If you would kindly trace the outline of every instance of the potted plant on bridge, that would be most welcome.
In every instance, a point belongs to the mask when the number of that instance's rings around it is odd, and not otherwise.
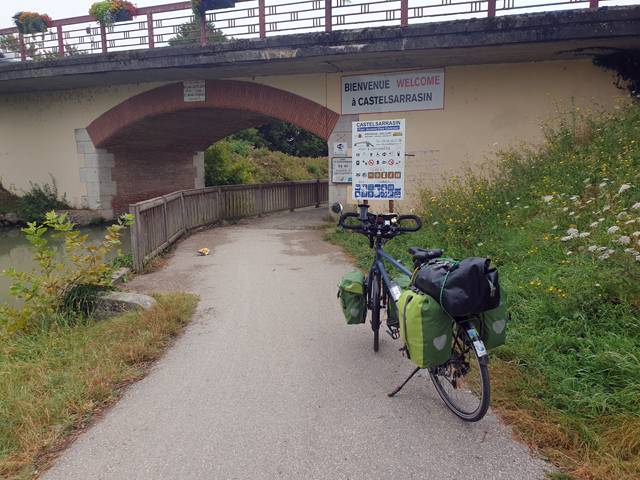
[[[192,9],[195,15],[199,17],[203,16],[206,11],[211,10],[230,8],[235,7],[235,0],[191,0],[192,5]]]
[[[25,34],[44,33],[52,26],[52,19],[46,14],[41,14],[33,12],[19,12],[12,16],[19,33]]]
[[[104,0],[92,4],[89,14],[95,17],[97,21],[103,25],[112,25],[113,23],[132,20],[135,15],[137,15],[137,9],[131,2],[123,0]]]

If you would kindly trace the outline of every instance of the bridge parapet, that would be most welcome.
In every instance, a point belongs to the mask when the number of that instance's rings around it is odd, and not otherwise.
[[[238,0],[234,8],[216,10],[196,19],[191,10],[191,2],[181,2],[138,8],[138,14],[130,21],[107,26],[99,24],[91,15],[54,20],[50,31],[42,34],[22,35],[14,28],[0,29],[0,36],[7,37],[7,45],[13,45],[5,55],[12,55],[24,61],[29,60],[154,48],[178,44],[182,41],[203,46],[219,37],[218,30],[230,39],[261,38],[277,35],[310,32],[321,32],[378,26],[407,26],[412,24],[448,20],[490,17],[520,13],[591,8],[596,10],[599,6],[639,4],[638,0],[444,0],[437,2],[430,0]]]

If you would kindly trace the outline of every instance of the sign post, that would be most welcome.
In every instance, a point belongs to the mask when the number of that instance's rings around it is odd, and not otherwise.
[[[404,196],[405,130],[405,119],[392,120],[360,121],[352,123],[352,199],[357,201],[380,200],[402,200]],[[391,203],[390,209],[394,208]]]

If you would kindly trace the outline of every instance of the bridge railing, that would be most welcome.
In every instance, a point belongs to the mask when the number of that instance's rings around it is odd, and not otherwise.
[[[130,205],[128,210],[135,216],[135,222],[131,229],[131,246],[135,271],[143,271],[144,264],[174,243],[183,235],[191,230],[227,219],[233,219],[310,206],[318,206],[328,201],[328,181],[324,180],[306,181],[212,187],[179,191]]]
[[[0,47],[4,52],[24,61],[87,54],[95,54],[126,50],[145,49],[184,44],[205,44],[220,40],[220,32],[228,38],[263,38],[274,35],[308,32],[318,32],[386,25],[406,26],[410,24],[457,19],[487,17],[528,12],[588,8],[595,9],[601,6],[638,4],[640,0],[236,0],[236,7],[207,12],[202,18],[195,18],[191,10],[191,2],[180,2],[140,8],[132,21],[117,23],[109,26],[101,25],[91,15],[55,20],[47,33],[20,35],[16,28],[0,29]]]

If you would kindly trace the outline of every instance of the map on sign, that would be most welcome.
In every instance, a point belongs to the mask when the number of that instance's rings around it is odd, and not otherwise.
[[[353,200],[377,199],[400,200],[404,198],[405,129],[405,119],[385,120],[352,122],[352,196]]]

